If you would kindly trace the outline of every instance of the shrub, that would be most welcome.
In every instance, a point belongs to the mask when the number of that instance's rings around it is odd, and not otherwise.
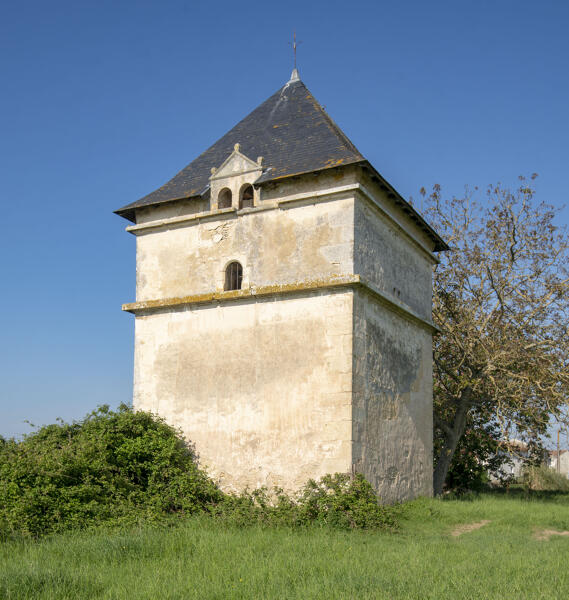
[[[0,438],[0,540],[15,536],[38,536],[69,529],[79,529],[102,524],[113,526],[146,521],[171,521],[171,517],[206,513],[223,522],[239,526],[251,525],[296,527],[312,524],[347,529],[373,529],[395,526],[396,509],[380,505],[372,487],[361,474],[352,478],[346,474],[327,475],[317,482],[312,480],[294,497],[277,490],[271,495],[263,488],[237,495],[226,495],[198,468],[195,453],[176,430],[156,416],[121,405],[115,412],[103,405],[80,421],[69,424],[61,422],[43,427],[19,440]]]
[[[317,525],[343,529],[366,529],[395,528],[398,507],[381,505],[371,485],[360,473],[351,478],[348,474],[337,473],[333,475],[326,475],[318,481],[310,480],[298,494],[292,497],[276,489],[272,495],[264,488],[236,495],[229,495],[219,504],[211,508],[214,515],[228,523],[239,526],[255,524],[263,526],[285,526],[289,527]]]
[[[563,475],[548,467],[544,466],[530,466],[525,469],[522,478],[522,482],[527,489],[537,491],[548,491],[569,492],[569,479]]]
[[[101,406],[81,421],[70,424],[62,422],[40,428],[20,441],[4,439],[0,444],[0,530],[4,536],[13,533],[35,536],[64,529],[81,528],[94,524],[113,521],[125,522],[141,519],[158,519],[171,514],[192,514],[221,499],[221,492],[197,465],[195,454],[174,429],[159,418],[144,412],[136,412],[122,404],[116,412]]]

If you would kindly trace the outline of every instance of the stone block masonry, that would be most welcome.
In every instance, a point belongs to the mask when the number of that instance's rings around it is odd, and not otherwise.
[[[432,373],[431,270],[437,259],[433,253],[447,248],[445,242],[363,157],[312,96],[297,75],[161,188],[116,212],[134,223],[126,229],[137,237],[136,300],[122,307],[135,315],[134,407],[160,414],[194,443],[202,464],[224,489],[235,491],[266,485],[295,491],[309,479],[336,472],[363,472],[384,500],[391,502],[432,494]]]

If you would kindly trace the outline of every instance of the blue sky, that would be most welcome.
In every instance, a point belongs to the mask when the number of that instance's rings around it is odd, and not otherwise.
[[[291,35],[297,29],[299,71],[305,84],[365,156],[402,195],[417,197],[419,188],[439,182],[447,194],[460,194],[465,187],[501,181],[514,186],[518,175],[538,172],[538,196],[561,208],[566,203],[569,156],[569,3],[562,0],[450,2],[273,2],[106,1],[88,2],[5,0],[0,5],[0,186],[2,213],[1,248],[0,434],[8,436],[30,431],[26,419],[35,424],[79,418],[99,404],[132,400],[133,316],[121,312],[120,304],[134,299],[134,238],[124,232],[125,222],[111,212],[160,186],[286,82],[292,69]],[[560,223],[569,221],[567,211],[561,212]]]

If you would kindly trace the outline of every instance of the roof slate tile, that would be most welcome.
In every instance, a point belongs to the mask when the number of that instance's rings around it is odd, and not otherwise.
[[[252,112],[202,154],[161,187],[140,199],[117,210],[117,214],[133,220],[134,209],[142,207],[200,195],[208,185],[212,167],[219,167],[232,152],[235,144],[239,143],[241,152],[253,160],[262,155],[264,171],[259,182],[296,174],[316,171],[339,165],[344,165],[364,161],[363,157],[349,140],[330,118],[301,81],[297,80],[288,83]]]

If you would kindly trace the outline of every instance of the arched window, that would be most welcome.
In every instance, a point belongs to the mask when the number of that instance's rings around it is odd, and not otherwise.
[[[253,187],[247,183],[241,190],[240,195],[239,208],[248,208],[254,206],[253,195]]]
[[[232,191],[228,188],[224,188],[219,192],[218,199],[218,209],[230,208],[232,205]]]
[[[242,266],[239,262],[235,261],[228,264],[226,268],[225,275],[225,285],[224,287],[225,291],[236,290],[241,289],[243,275],[243,271]]]

